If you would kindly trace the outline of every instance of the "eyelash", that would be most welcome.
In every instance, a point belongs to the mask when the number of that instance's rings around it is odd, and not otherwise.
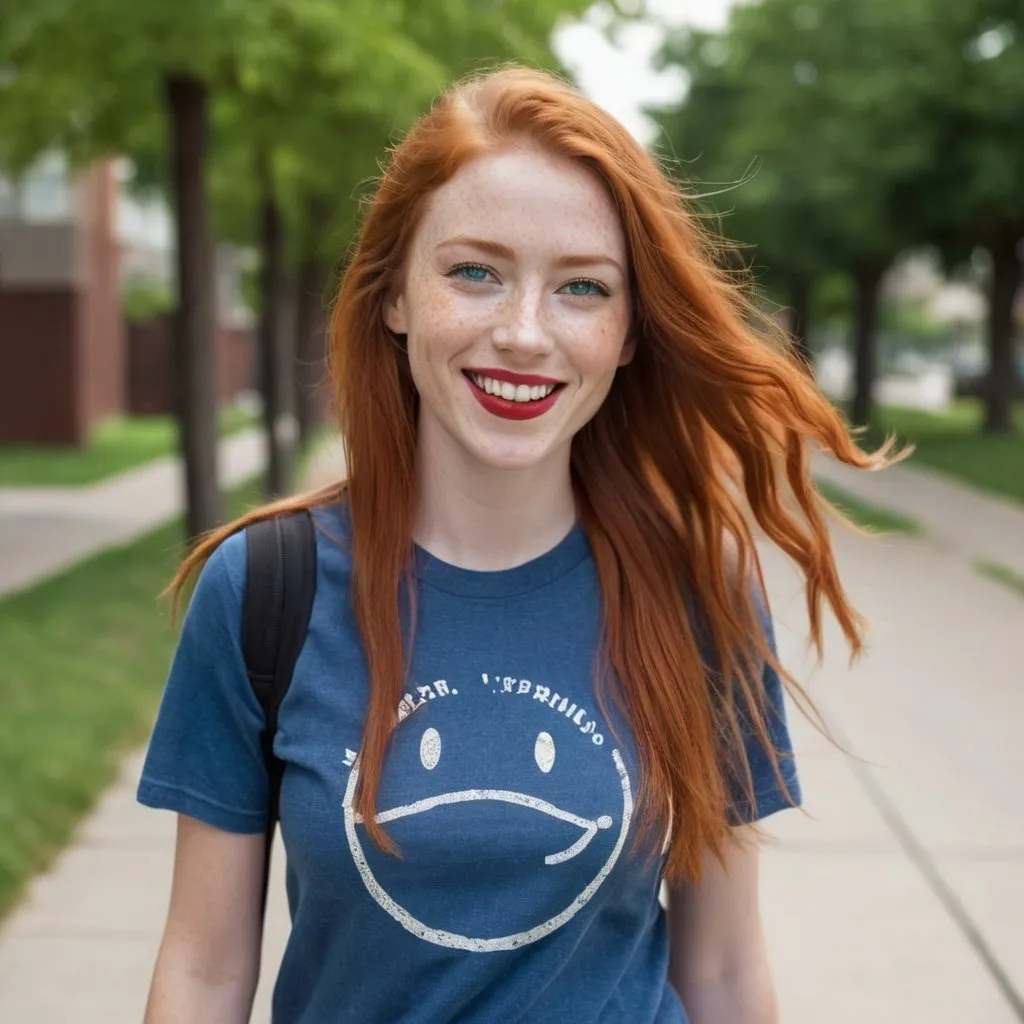
[[[576,283],[590,284],[596,287],[598,294],[586,296],[569,296],[582,299],[611,296],[610,290],[600,282],[594,279],[579,277],[566,282],[560,288],[565,288]],[[445,275],[450,278],[457,276],[459,270],[472,269],[482,270],[489,274],[495,275],[494,270],[482,264],[469,262],[455,265]],[[483,283],[481,280],[474,283]]]
[[[447,272],[446,276],[450,278],[457,276],[458,272],[462,270],[471,269],[482,270],[489,274],[495,273],[491,269],[481,264],[475,263],[461,263],[454,266]]]
[[[562,286],[563,288],[576,283],[590,284],[595,286],[597,290],[597,295],[585,296],[573,296],[578,298],[607,297],[611,295],[609,289],[600,282],[594,279],[584,278],[575,278]]]

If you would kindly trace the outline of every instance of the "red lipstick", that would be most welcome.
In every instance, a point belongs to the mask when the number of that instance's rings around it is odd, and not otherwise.
[[[536,386],[555,385],[563,383],[557,379],[527,374],[519,374],[508,370],[497,368],[485,368],[470,367],[465,369],[464,373],[472,374],[482,377],[487,377],[516,385]]]
[[[513,420],[526,420],[535,418],[547,412],[556,402],[564,383],[555,379],[536,375],[520,374],[498,368],[472,368],[463,371],[472,394],[488,412],[501,418]],[[518,387],[554,387],[545,397],[526,401],[514,401],[488,392],[476,381],[488,378]]]

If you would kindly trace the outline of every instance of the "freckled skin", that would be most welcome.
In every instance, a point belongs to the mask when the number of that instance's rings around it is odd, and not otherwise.
[[[411,371],[421,398],[419,456],[425,463],[445,461],[445,449],[457,448],[461,460],[493,469],[543,468],[543,474],[567,474],[571,438],[597,411],[608,392],[618,367],[628,362],[633,350],[626,342],[631,309],[626,242],[620,220],[602,181],[570,161],[525,148],[477,158],[432,195],[405,262],[403,285],[386,310],[386,322],[394,332],[407,335]],[[495,416],[480,405],[462,371],[466,368],[495,368],[552,378],[565,384],[551,409],[533,420],[515,421]],[[508,248],[509,254],[497,254],[458,238],[480,240]],[[605,258],[582,265],[564,266],[563,259],[583,255]]]

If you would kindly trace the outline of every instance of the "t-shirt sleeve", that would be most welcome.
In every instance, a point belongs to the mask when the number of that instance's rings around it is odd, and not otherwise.
[[[732,807],[732,824],[749,824],[789,807],[798,805],[802,798],[787,720],[784,686],[778,672],[766,661],[761,672],[760,682],[763,689],[765,725],[769,739],[778,756],[778,774],[753,722],[749,707],[738,700],[737,712],[752,783],[753,802],[742,778],[733,778]],[[773,621],[762,596],[755,599],[765,639],[774,656],[777,650]]]
[[[141,804],[183,813],[224,830],[239,833],[260,833],[265,826],[268,786],[260,745],[263,715],[247,676],[240,640],[247,543],[243,532],[223,541],[202,569],[186,613],[145,760],[137,795]]]

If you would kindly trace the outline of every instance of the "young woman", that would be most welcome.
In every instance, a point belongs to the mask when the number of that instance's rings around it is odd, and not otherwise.
[[[171,905],[146,1021],[247,1021],[259,969],[261,878],[268,785],[259,746],[263,719],[247,678],[239,639],[248,523],[292,509],[312,507],[317,528],[317,588],[308,635],[280,713],[274,753],[286,763],[280,806],[293,928],[273,998],[277,1024],[444,1022],[491,1024],[769,1024],[777,1015],[758,907],[756,820],[799,801],[770,622],[753,542],[754,525],[803,570],[816,639],[824,602],[830,604],[855,650],[862,626],[841,589],[807,458],[812,441],[859,468],[885,461],[863,453],[787,348],[754,331],[757,310],[722,270],[679,193],[620,124],[559,80],[535,71],[505,69],[452,87],[393,152],[376,191],[334,307],[330,355],[347,457],[347,481],[252,513],[205,540],[181,567],[178,588],[201,566],[140,784],[140,800],[181,815]],[[667,915],[658,899],[663,878],[671,891]]]

